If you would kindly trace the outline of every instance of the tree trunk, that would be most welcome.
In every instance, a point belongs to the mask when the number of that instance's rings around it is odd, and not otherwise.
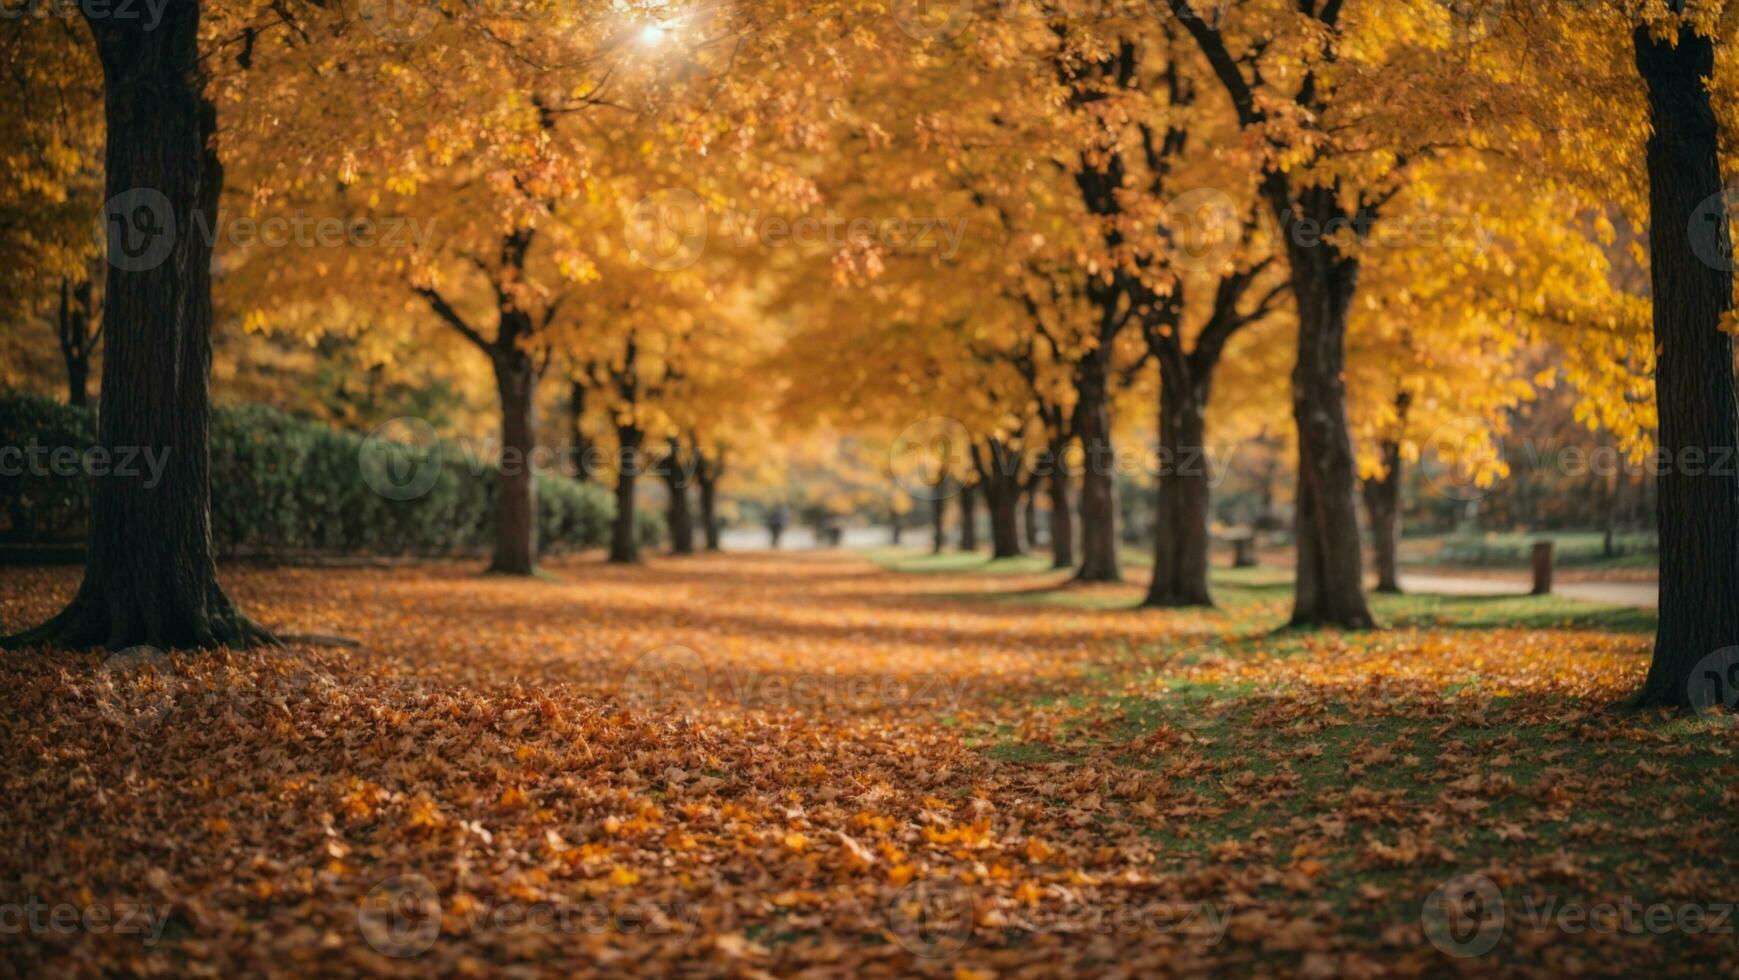
[[[1401,523],[1400,494],[1404,466],[1398,443],[1387,440],[1381,449],[1385,475],[1364,480],[1362,489],[1372,536],[1372,544],[1378,579],[1376,589],[1379,593],[1398,594],[1402,592],[1398,578],[1398,549]]]
[[[708,466],[702,463],[698,467],[696,473],[699,490],[699,499],[700,517],[705,550],[709,552],[721,551],[720,530],[716,514],[716,501],[717,479],[713,477]]]
[[[1022,554],[1019,536],[1019,512],[1021,492],[1021,467],[1019,457],[1009,445],[995,438],[986,441],[987,454],[974,444],[972,451],[973,460],[980,474],[980,480],[990,517],[990,526],[994,559],[1018,557]]]
[[[97,444],[112,454],[145,450],[163,455],[162,477],[113,475],[93,480],[90,528],[84,579],[70,605],[47,623],[6,641],[8,646],[212,648],[274,642],[270,634],[237,611],[218,584],[209,525],[209,382],[211,309],[211,242],[196,229],[214,226],[222,170],[212,142],[216,108],[202,98],[204,77],[198,46],[199,4],[166,4],[158,24],[139,18],[87,16],[105,73],[106,169],[108,259],[103,332],[109,345],[103,365]]]
[[[931,501],[932,543],[932,554],[940,554],[944,551],[946,543],[945,525],[946,521],[945,507],[946,497],[942,492],[943,481],[940,481],[932,487],[933,492]]]
[[[1038,502],[1038,486],[1035,479],[1025,488],[1022,521],[1022,531],[1026,550],[1037,550],[1039,539]]]
[[[584,430],[584,416],[586,408],[587,387],[583,382],[573,381],[570,390],[570,428],[571,450],[574,462],[572,474],[579,482],[590,482],[595,476],[595,462],[593,458],[593,447]]]
[[[529,354],[516,348],[491,353],[501,409],[502,445],[498,489],[495,550],[489,571],[496,574],[529,575],[536,573],[537,549],[537,501],[534,462],[536,431],[536,399],[537,373]]]
[[[88,405],[88,382],[91,358],[97,334],[92,333],[93,307],[93,281],[87,276],[74,284],[65,277],[61,278],[58,317],[58,338],[67,374],[69,406],[83,407]]]
[[[1316,221],[1315,228],[1348,227],[1351,220],[1338,203],[1334,187],[1313,187],[1302,190],[1293,202],[1284,175],[1269,174],[1269,194],[1286,243],[1298,313],[1298,353],[1292,377],[1293,406],[1299,446],[1296,530],[1297,546],[1296,597],[1291,623],[1295,626],[1334,625],[1356,629],[1374,626],[1363,590],[1361,545],[1357,516],[1355,463],[1347,420],[1344,374],[1346,320],[1357,282],[1358,261],[1297,228],[1300,219]]]
[[[635,523],[635,483],[640,465],[640,451],[645,435],[638,427],[618,425],[618,471],[615,491],[616,513],[612,527],[611,541],[608,562],[618,564],[633,564],[639,561],[638,542]]]
[[[672,553],[676,555],[692,555],[694,551],[693,523],[688,496],[689,475],[682,462],[677,444],[672,439],[667,455],[660,468],[665,481],[668,494],[667,521],[671,538]]]
[[[1068,569],[1073,567],[1074,557],[1072,509],[1069,497],[1069,478],[1063,452],[1059,449],[1050,454],[1047,482],[1050,510],[1050,532],[1053,569]]]
[[[890,544],[895,547],[902,545],[903,529],[902,515],[891,507],[889,511],[890,523]]]
[[[1181,357],[1161,360],[1159,441],[1162,465],[1155,507],[1155,557],[1149,589],[1143,604],[1152,607],[1212,606],[1208,581],[1209,539],[1208,525],[1210,489],[1205,460],[1205,412],[1209,394],[1208,378],[1193,378]]]
[[[1079,379],[1075,429],[1082,443],[1084,462],[1079,504],[1082,564],[1076,575],[1078,582],[1118,582],[1122,580],[1117,551],[1115,476],[1115,459],[1108,402],[1106,353],[1092,352],[1083,360]]]
[[[961,551],[970,552],[977,550],[976,504],[977,486],[963,483],[958,497],[960,522],[959,547]]]
[[[1648,143],[1654,331],[1659,354],[1656,375],[1660,449],[1667,462],[1658,475],[1660,554],[1660,602],[1656,647],[1640,702],[1649,705],[1691,705],[1699,662],[1739,642],[1739,482],[1731,455],[1737,445],[1733,339],[1719,329],[1723,314],[1731,307],[1732,254],[1718,153],[1718,131],[1707,87],[1714,63],[1712,42],[1690,30],[1681,31],[1676,44],[1656,42],[1640,27],[1635,36],[1636,64],[1647,85],[1654,132]]]
[[[1020,517],[1019,498],[1017,494],[1005,493],[992,494],[987,490],[987,508],[989,512],[993,553],[992,558],[997,559],[1020,557],[1023,553],[1020,543]]]
[[[88,354],[80,356],[70,355],[66,356],[66,365],[68,385],[68,404],[77,407],[88,407],[88,386],[89,364]]]

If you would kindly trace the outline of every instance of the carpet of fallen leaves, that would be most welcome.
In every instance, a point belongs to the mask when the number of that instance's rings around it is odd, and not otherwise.
[[[1699,974],[1732,969],[1739,785],[1730,718],[1679,719],[1611,710],[1646,670],[1649,636],[1583,627],[1473,628],[1443,623],[1364,634],[1273,634],[1285,596],[1253,597],[1233,614],[1112,609],[1134,591],[1070,592],[1078,606],[1039,602],[1055,575],[896,574],[852,555],[725,555],[621,569],[575,559],[530,582],[481,576],[463,564],[387,569],[226,569],[229,590],[260,621],[289,632],[345,634],[361,645],[202,655],[27,653],[0,658],[4,730],[0,737],[0,975],[477,975],[1216,975]],[[77,586],[77,569],[9,569],[0,580],[0,625],[45,619]]]

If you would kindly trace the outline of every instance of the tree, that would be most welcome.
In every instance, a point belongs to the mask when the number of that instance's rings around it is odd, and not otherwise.
[[[496,295],[495,326],[488,336],[451,305],[435,285],[419,285],[412,287],[442,321],[486,355],[494,378],[499,403],[501,437],[494,552],[488,571],[509,575],[535,574],[538,554],[535,458],[537,446],[537,388],[550,363],[554,348],[535,339],[540,332],[546,332],[557,309],[553,302],[534,312],[525,309],[513,290],[524,274],[527,253],[535,236],[534,228],[513,229],[502,238],[498,259],[493,266],[482,265]]]
[[[727,472],[727,452],[724,446],[710,452],[691,436],[690,451],[695,462],[695,480],[699,490],[699,510],[705,550],[709,552],[721,551],[721,527],[717,498],[720,482]]]
[[[8,66],[5,101],[0,104],[0,125],[19,152],[8,158],[9,181],[0,193],[0,302],[10,328],[46,316],[51,322],[64,370],[69,404],[86,405],[89,399],[89,378],[102,336],[100,288],[103,270],[100,228],[103,205],[104,175],[101,168],[104,135],[103,72],[83,20],[62,17],[44,25],[27,16],[8,16],[0,27],[0,57]]]
[[[279,330],[415,330],[418,319],[439,322],[489,369],[498,402],[498,509],[491,571],[525,576],[535,571],[538,385],[555,355],[594,335],[610,351],[609,331],[575,311],[607,270],[639,280],[661,271],[621,257],[639,246],[629,215],[677,174],[705,193],[717,174],[778,185],[784,172],[751,160],[753,120],[782,118],[755,72],[783,62],[788,36],[761,29],[780,14],[767,6],[710,8],[673,14],[656,4],[551,5],[543,0],[508,0],[497,4],[392,11],[391,23],[360,29],[343,11],[271,5],[234,38],[255,65],[227,80],[226,97],[258,111],[244,114],[226,139],[246,166],[249,212],[284,219],[314,208],[339,214],[345,224],[391,218],[393,208],[413,207],[441,232],[410,253],[356,241],[337,251],[300,247],[270,264],[255,261],[249,278],[261,301],[248,320]],[[343,103],[303,97],[308,76],[343,79]],[[381,126],[376,104],[396,107],[391,125]],[[728,48],[708,41],[716,33],[739,41]]]
[[[1647,147],[1655,340],[1659,351],[1656,379],[1660,451],[1669,462],[1659,475],[1661,562],[1660,617],[1654,656],[1640,700],[1644,704],[1681,705],[1691,703],[1692,673],[1700,661],[1739,642],[1739,480],[1733,469],[1692,465],[1702,454],[1730,453],[1739,445],[1734,384],[1734,345],[1723,321],[1733,307],[1733,278],[1730,270],[1731,232],[1719,151],[1719,133],[1708,86],[1715,67],[1715,40],[1703,26],[1673,17],[1658,24],[1640,23],[1634,32],[1635,62],[1646,88],[1652,132]],[[1669,5],[1674,15],[1685,12],[1683,0]]]
[[[676,555],[692,555],[695,551],[693,516],[690,506],[689,493],[695,465],[691,456],[685,459],[685,450],[680,440],[674,436],[667,439],[663,454],[654,465],[665,484],[667,492],[667,525],[670,536],[672,553]]]
[[[64,647],[245,647],[274,639],[235,608],[217,581],[210,528],[208,439],[212,241],[197,232],[213,223],[224,172],[214,145],[217,109],[204,95],[205,69],[199,50],[200,4],[189,2],[166,5],[160,22],[86,15],[104,72],[108,254],[102,329],[106,338],[97,444],[110,455],[150,447],[167,454],[162,482],[147,487],[144,478],[111,475],[95,481],[84,579],[69,606],[46,624],[6,640],[8,645],[47,644]]]
[[[94,291],[94,274],[79,278],[61,277],[56,317],[56,335],[66,368],[69,405],[86,406],[89,398],[88,383],[92,360],[102,336],[102,323]]]
[[[1297,567],[1293,625],[1329,623],[1358,629],[1374,625],[1363,592],[1355,487],[1354,456],[1347,423],[1344,378],[1346,327],[1359,274],[1359,259],[1343,240],[1321,237],[1327,230],[1356,228],[1376,202],[1355,192],[1359,214],[1348,208],[1346,180],[1335,174],[1307,181],[1282,163],[1294,149],[1275,133],[1269,93],[1262,92],[1259,45],[1242,58],[1234,55],[1221,28],[1201,16],[1188,0],[1170,0],[1171,11],[1192,37],[1231,100],[1241,125],[1272,140],[1274,150],[1263,162],[1260,190],[1276,219],[1288,260],[1299,324],[1297,358],[1293,372],[1294,418],[1298,428]],[[1286,98],[1287,121],[1320,119],[1328,110],[1328,88],[1318,76],[1317,64],[1305,63],[1297,86]],[[1341,0],[1305,0],[1296,8],[1309,29],[1322,37],[1322,62],[1333,64],[1343,5]],[[1319,160],[1329,152],[1317,143],[1305,157]]]

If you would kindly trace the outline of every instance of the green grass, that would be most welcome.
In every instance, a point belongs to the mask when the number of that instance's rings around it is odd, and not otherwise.
[[[1616,554],[1608,556],[1604,552],[1603,533],[1596,531],[1540,531],[1421,536],[1404,539],[1401,548],[1401,559],[1406,563],[1453,567],[1521,569],[1530,567],[1532,545],[1538,541],[1553,541],[1554,561],[1558,566],[1588,569],[1646,569],[1658,566],[1658,546],[1653,536],[1642,534],[1620,534],[1615,537]]]
[[[1565,725],[1511,722],[1454,723],[1428,716],[1373,715],[1340,701],[1308,723],[1274,722],[1263,714],[1285,695],[1239,687],[1178,682],[1137,697],[1089,689],[1054,704],[1075,716],[1060,738],[1045,744],[1021,742],[1006,730],[983,730],[974,744],[990,758],[1006,763],[1103,765],[1107,754],[1118,764],[1169,776],[1168,798],[1188,808],[1181,814],[1164,813],[1144,828],[1163,870],[1210,865],[1289,864],[1296,848],[1324,865],[1311,900],[1325,902],[1356,931],[1377,932],[1360,924],[1417,920],[1419,893],[1454,871],[1523,864],[1543,853],[1570,853],[1587,879],[1567,889],[1607,880],[1624,880],[1638,902],[1667,898],[1680,856],[1645,846],[1665,811],[1682,820],[1725,821],[1726,718],[1681,719],[1661,727],[1715,750],[1664,754],[1653,733],[1607,738],[1624,719],[1596,717]],[[1418,815],[1441,811],[1447,821],[1430,842],[1451,851],[1452,861],[1380,867],[1370,861],[1371,850],[1407,844]],[[1379,812],[1399,815],[1394,827],[1383,818],[1350,821],[1344,847],[1322,848],[1321,822],[1345,820],[1356,794]],[[1550,787],[1566,778],[1599,780],[1624,789],[1552,808]],[[1449,779],[1491,772],[1514,784],[1507,793],[1448,792]],[[1163,728],[1188,734],[1190,741],[1151,754],[1120,750]],[[1464,816],[1444,809],[1451,797],[1480,807]],[[1222,848],[1230,842],[1255,850],[1229,859]],[[1278,884],[1257,892],[1258,898],[1283,898],[1284,890]],[[1636,778],[1645,765],[1666,770],[1656,778]],[[1493,713],[1501,720],[1505,705],[1500,698]],[[1581,706],[1564,704],[1566,718]]]
[[[882,547],[861,551],[864,556],[890,570],[910,574],[1028,574],[1050,570],[1050,558],[1040,555],[1029,555],[1011,559],[993,560],[983,553],[948,551],[937,554],[905,548]]]
[[[1385,626],[1479,630],[1501,628],[1602,630],[1630,634],[1646,634],[1656,630],[1654,611],[1548,596],[1507,595],[1477,596],[1410,594],[1397,596],[1372,593],[1369,597],[1373,612]],[[1077,589],[1070,586],[1062,572],[1052,573],[1047,559],[1040,555],[993,561],[983,554],[951,552],[935,555],[905,549],[881,548],[863,553],[889,571],[912,574],[995,575],[1048,575],[1028,588],[937,592],[928,597],[940,601],[972,602],[1094,611],[1137,608],[1141,598],[1138,584],[1123,590],[1112,588]],[[1215,601],[1228,629],[1239,632],[1279,626],[1293,594],[1290,570],[1265,567],[1237,569],[1220,567],[1209,572]],[[1125,564],[1126,572],[1132,579],[1145,572]]]
[[[1654,633],[1658,619],[1652,610],[1582,601],[1554,596],[1507,595],[1503,596],[1454,596],[1411,593],[1403,596],[1371,595],[1373,611],[1384,624],[1400,627],[1454,628],[1472,630],[1502,628],[1548,629],[1587,629],[1636,634]]]
[[[1491,696],[1474,677],[1390,698],[1341,693],[1304,697],[1287,684],[1284,663],[1275,666],[1273,684],[1204,682],[1185,669],[1204,658],[1333,656],[1314,631],[1278,631],[1291,602],[1290,574],[1283,569],[1217,569],[1211,575],[1219,610],[1208,615],[1211,628],[1159,633],[1151,644],[1116,640],[1072,686],[1025,702],[1021,722],[977,720],[959,726],[969,745],[990,760],[1025,770],[1146,773],[1160,789],[1144,800],[1112,798],[1096,817],[1110,829],[1121,820],[1133,823],[1152,847],[1157,871],[1277,869],[1251,893],[1257,900],[1306,901],[1372,944],[1394,923],[1418,923],[1423,897],[1452,875],[1489,869],[1534,868],[1558,859],[1571,871],[1504,883],[1507,900],[1520,904],[1539,895],[1586,904],[1621,894],[1642,903],[1684,899],[1686,882],[1731,872],[1739,853],[1716,828],[1728,826],[1735,773],[1730,718],[1645,716],[1560,696]],[[1655,628],[1654,612],[1546,596],[1372,595],[1373,612],[1390,628],[1465,631],[1466,643],[1479,644],[1481,630],[1540,630],[1542,644],[1562,643],[1572,655],[1577,636],[1589,633],[1648,634]],[[1126,616],[1140,597],[1140,587],[1080,589],[1049,575],[995,590],[931,593],[936,601],[1028,605]],[[980,556],[873,555],[889,569],[970,574],[1045,571],[1042,561],[990,564]],[[1309,890],[1294,891],[1282,872],[1312,866]],[[1498,956],[1519,951],[1520,926],[1505,935]],[[1075,804],[1060,794],[1035,804],[1065,810]]]

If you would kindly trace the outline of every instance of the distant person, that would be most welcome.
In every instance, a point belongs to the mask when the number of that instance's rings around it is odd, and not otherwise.
[[[789,509],[785,505],[781,504],[774,507],[769,514],[766,521],[766,525],[770,536],[771,546],[774,550],[779,548],[782,535],[789,524],[790,516]]]

